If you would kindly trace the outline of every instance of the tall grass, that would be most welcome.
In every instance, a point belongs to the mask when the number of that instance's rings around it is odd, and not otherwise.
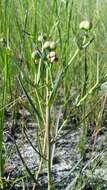
[[[101,126],[104,105],[103,107],[102,98],[100,102],[99,92],[101,84],[107,80],[107,75],[106,71],[107,67],[106,63],[107,57],[106,51],[107,35],[106,15],[107,3],[106,1],[80,0],[50,0],[22,0],[10,0],[12,1],[1,0],[0,3],[0,74],[1,81],[0,88],[0,136],[0,178],[2,179],[4,176],[5,165],[3,153],[3,136],[5,128],[5,109],[8,109],[10,104],[14,111],[16,108],[16,102],[21,98],[22,94],[26,96],[32,116],[38,125],[38,132],[37,136],[38,142],[38,150],[40,157],[40,164],[38,170],[34,177],[37,179],[40,172],[45,165],[47,165],[48,175],[48,190],[53,189],[52,168],[52,153],[55,147],[52,143],[56,140],[59,133],[65,126],[69,119],[75,115],[79,115],[79,121],[78,125],[82,132],[79,145],[81,156],[84,160],[87,142],[88,126],[92,123],[96,122],[95,135]],[[41,33],[46,36],[47,40],[55,40],[57,48],[58,62],[54,63],[50,66],[46,57],[47,52],[44,53],[43,47],[44,41],[40,42],[37,40]],[[63,96],[61,97],[63,104],[61,105],[64,109],[64,116],[62,124],[58,130],[54,124],[56,119],[56,116],[52,114],[55,107],[63,91]],[[92,29],[84,34],[89,36],[84,48],[80,48],[83,41],[84,32],[79,29],[79,24],[84,19],[92,21]],[[35,60],[32,59],[32,53],[38,47],[42,54],[37,64],[35,64]],[[81,180],[81,190],[85,180],[81,178],[79,172],[78,176]],[[74,189],[78,188],[77,181],[75,181]],[[83,164],[80,163],[80,172],[83,168]],[[74,102],[72,107],[69,105],[72,101]],[[98,115],[99,112],[102,113]]]

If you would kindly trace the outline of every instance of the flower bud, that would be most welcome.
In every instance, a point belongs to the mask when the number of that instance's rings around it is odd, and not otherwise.
[[[91,21],[85,20],[81,22],[79,26],[80,29],[89,30],[92,28],[92,23],[90,22]]]

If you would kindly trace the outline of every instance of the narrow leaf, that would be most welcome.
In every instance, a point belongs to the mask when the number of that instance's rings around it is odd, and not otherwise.
[[[42,120],[42,116],[41,118],[40,114],[34,104],[31,98],[28,94],[26,89],[23,84],[22,80],[18,77],[19,82],[28,100],[33,109],[33,110],[41,121]]]

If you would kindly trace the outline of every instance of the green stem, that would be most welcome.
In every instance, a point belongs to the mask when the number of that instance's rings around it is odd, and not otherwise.
[[[4,123],[4,108],[0,113],[0,177],[3,177],[4,170],[4,166],[3,153],[3,137]],[[2,107],[4,107],[6,102],[6,98],[7,86],[7,82],[8,78],[7,80],[8,75],[7,77],[8,73],[8,59],[6,54],[5,56],[5,61],[4,76],[4,83],[3,92]]]
[[[49,79],[49,69],[47,64],[46,66],[46,127],[45,125],[46,129],[46,134],[47,138],[46,136],[47,142],[47,157],[48,163],[47,161],[48,176],[48,190],[51,190],[51,151],[50,136],[50,114],[49,99],[49,95],[50,95],[48,83]]]
[[[87,48],[85,48],[84,51],[85,56],[84,65],[84,80],[83,93],[83,97],[84,97],[87,91],[87,86],[88,78],[88,74],[87,59]],[[83,125],[83,135],[82,140],[83,144],[82,148],[83,146],[82,151],[83,156],[82,154],[83,158],[85,155],[85,151],[84,153],[85,149],[85,146],[86,142],[87,138],[86,140],[87,134],[87,120],[84,120]],[[86,113],[86,107],[87,101],[84,101],[83,108],[83,117],[85,117]]]

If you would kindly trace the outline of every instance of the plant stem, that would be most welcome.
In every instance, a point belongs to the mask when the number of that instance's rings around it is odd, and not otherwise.
[[[4,167],[3,152],[3,137],[4,123],[4,116],[5,112],[4,114],[4,108],[0,113],[0,177],[3,177],[4,173]],[[6,99],[7,85],[8,77],[7,79],[8,75],[8,58],[6,54],[4,59],[5,63],[4,76],[4,83],[3,92],[2,103],[2,107],[4,107],[6,103]]]
[[[50,136],[50,113],[49,98],[50,94],[49,83],[48,85],[49,81],[49,66],[50,65],[46,64],[46,105],[45,120],[45,132],[43,146],[43,153],[42,153],[45,157],[45,151],[47,154],[47,162],[48,178],[48,190],[51,190],[51,151]],[[36,176],[36,180],[37,179],[42,167],[43,162],[43,158],[41,158],[41,160],[38,171]]]
[[[87,86],[88,78],[88,74],[87,59],[87,48],[85,48],[84,51],[85,58],[84,61],[84,80],[83,93],[83,97],[84,97],[87,91]],[[82,156],[84,157],[85,153],[85,148],[86,142],[87,138],[86,140],[87,132],[87,119],[85,119],[83,123],[83,141],[82,139],[83,143],[82,155],[83,154]],[[86,113],[87,109],[86,111],[86,107],[87,101],[84,101],[83,108],[83,117],[85,117]]]
[[[47,161],[48,176],[48,190],[51,190],[51,151],[50,136],[50,114],[49,99],[49,95],[50,95],[48,83],[49,77],[49,69],[47,64],[46,66],[46,127],[45,125],[46,129],[46,134],[47,148],[47,157],[48,163]]]

